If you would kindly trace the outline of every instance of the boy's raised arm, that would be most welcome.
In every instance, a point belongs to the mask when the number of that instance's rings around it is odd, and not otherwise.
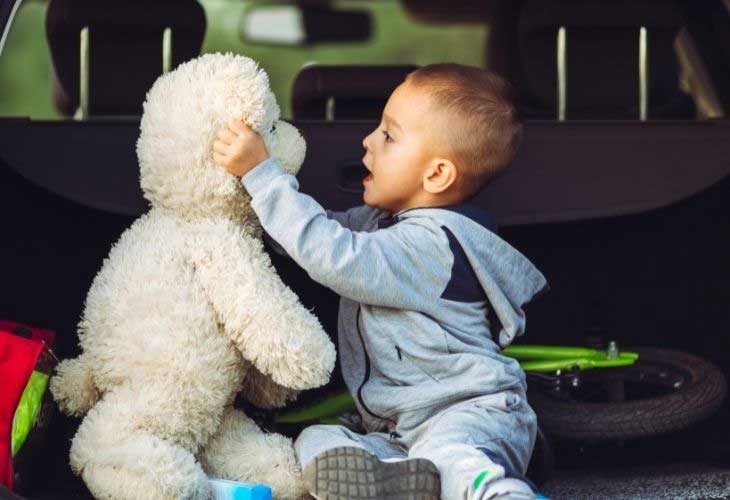
[[[235,120],[218,134],[218,139],[214,143],[214,159],[230,173],[239,177],[252,198],[251,205],[258,216],[265,232],[279,244],[288,255],[307,271],[312,278],[341,295],[363,303],[416,310],[422,310],[433,298],[433,293],[449,281],[443,266],[433,266],[431,260],[435,248],[449,250],[445,234],[422,225],[416,220],[409,219],[383,230],[372,232],[362,232],[348,228],[358,226],[377,214],[367,208],[353,209],[344,213],[328,212],[311,197],[298,191],[299,185],[296,177],[283,170],[275,159],[271,158],[261,137],[241,121]]]
[[[364,205],[351,208],[345,211],[337,211],[325,209],[325,212],[328,218],[336,221],[346,228],[353,230],[362,230],[367,227],[373,221],[387,214],[387,212]],[[274,250],[277,254],[289,257],[283,247],[264,231],[263,238],[266,244]]]
[[[419,310],[427,299],[423,292],[435,290],[448,281],[448,276],[440,276],[441,267],[430,265],[427,247],[442,246],[445,236],[413,221],[406,220],[387,229],[371,232],[353,231],[327,216],[327,212],[311,197],[298,191],[298,181],[294,176],[284,171],[274,159],[268,159],[251,170],[242,178],[242,182],[252,197],[252,205],[265,231],[281,245],[290,256],[314,279],[341,295],[363,303]]]

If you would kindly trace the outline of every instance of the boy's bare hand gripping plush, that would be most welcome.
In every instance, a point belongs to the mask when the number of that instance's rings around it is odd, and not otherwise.
[[[219,131],[217,135],[218,139],[214,143],[214,158],[217,163],[222,166],[230,173],[241,178],[257,165],[267,159],[269,155],[265,144],[261,136],[242,121],[236,119],[229,122],[228,127]]]

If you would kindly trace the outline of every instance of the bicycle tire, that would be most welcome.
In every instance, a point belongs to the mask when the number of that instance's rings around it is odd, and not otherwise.
[[[548,435],[561,439],[587,441],[603,441],[629,439],[659,435],[683,429],[709,416],[717,410],[724,400],[727,390],[727,384],[724,374],[715,364],[698,356],[681,351],[660,348],[638,347],[625,347],[640,354],[637,363],[660,363],[680,369],[689,374],[689,379],[676,391],[665,395],[635,400],[602,403],[590,402],[567,402],[556,399],[538,389],[528,391],[528,401],[538,416],[539,421]]]

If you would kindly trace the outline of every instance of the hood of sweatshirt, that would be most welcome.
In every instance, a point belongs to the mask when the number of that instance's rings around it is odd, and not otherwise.
[[[514,339],[524,333],[526,322],[524,306],[549,290],[546,278],[524,255],[497,235],[497,225],[494,218],[488,211],[469,204],[456,204],[437,207],[427,207],[408,209],[378,222],[380,228],[410,217],[426,216],[437,219],[448,238],[454,257],[451,279],[443,293],[442,298],[465,302],[486,300],[490,333],[501,348],[508,346]]]

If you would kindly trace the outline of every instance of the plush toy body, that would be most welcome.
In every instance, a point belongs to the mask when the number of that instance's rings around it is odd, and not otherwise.
[[[72,441],[70,463],[96,497],[128,499],[207,498],[210,493],[206,476],[270,484],[276,498],[295,498],[304,494],[289,438],[263,432],[242,412],[231,407],[238,392],[258,407],[281,407],[300,390],[325,384],[334,365],[334,348],[316,318],[300,304],[296,295],[279,280],[262,245],[261,229],[249,204],[250,198],[238,181],[212,162],[212,146],[216,131],[233,118],[242,118],[263,136],[270,153],[294,174],[304,158],[304,142],[294,128],[282,121],[266,75],[250,58],[217,54],[202,56],[161,77],[147,95],[137,148],[143,189],[153,207],[120,237],[90,288],[79,332],[82,356],[60,363],[50,389],[64,412],[85,417]]]

